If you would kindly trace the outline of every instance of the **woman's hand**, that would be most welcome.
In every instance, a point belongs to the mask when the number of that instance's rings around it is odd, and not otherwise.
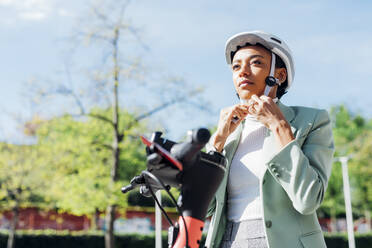
[[[250,100],[250,104],[248,107],[249,114],[253,115],[259,121],[274,133],[281,147],[285,146],[294,139],[294,137],[289,124],[286,120],[280,109],[276,103],[274,102],[272,98],[267,96],[263,95],[259,97],[257,95],[253,95]]]
[[[221,152],[223,148],[227,138],[238,126],[241,122],[248,114],[248,106],[244,104],[238,104],[230,107],[224,108],[220,111],[220,117],[215,137],[213,143],[213,144],[217,151]]]

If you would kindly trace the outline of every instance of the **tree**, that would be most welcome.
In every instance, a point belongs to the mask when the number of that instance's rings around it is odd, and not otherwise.
[[[332,173],[330,178],[323,202],[318,212],[321,216],[323,212],[324,213],[330,216],[331,222],[331,231],[336,231],[336,219],[337,215],[345,213],[345,206],[344,201],[343,190],[342,172],[340,163],[336,161],[333,165]]]
[[[110,179],[108,183],[112,189],[115,189],[120,177],[120,160],[123,144],[130,141],[130,132],[140,121],[172,105],[182,102],[205,109],[202,102],[190,102],[191,98],[200,92],[201,90],[186,86],[184,80],[173,77],[166,86],[161,79],[162,91],[156,87],[152,88],[147,84],[147,92],[153,97],[156,92],[160,93],[158,98],[150,108],[131,119],[121,123],[121,117],[119,111],[120,99],[126,99],[134,91],[133,82],[138,86],[143,79],[144,68],[141,61],[137,58],[130,60],[128,56],[123,56],[124,47],[128,47],[133,50],[128,41],[133,38],[135,43],[146,49],[146,47],[139,37],[139,30],[127,20],[124,17],[128,7],[129,1],[105,1],[91,7],[92,15],[85,22],[80,23],[81,30],[74,36],[78,42],[82,41],[89,44],[94,51],[98,50],[104,54],[99,61],[103,61],[99,66],[95,66],[98,70],[89,68],[88,81],[73,82],[70,67],[66,66],[67,81],[60,83],[48,82],[49,90],[44,84],[37,89],[38,95],[44,98],[53,95],[64,96],[64,107],[68,98],[72,99],[80,111],[77,113],[69,110],[68,113],[95,118],[101,121],[101,125],[111,132],[110,142],[100,144],[113,154],[108,161],[111,168],[105,167],[110,173]],[[109,204],[106,209],[106,223],[105,244],[106,248],[114,248],[113,226],[116,204]],[[110,115],[104,115],[89,110],[94,106],[98,105],[110,111]],[[77,90],[77,85],[86,86],[84,90]],[[125,85],[127,92],[122,93]],[[151,78],[150,74],[146,73],[147,78]],[[83,78],[79,74],[79,79]],[[32,89],[36,89],[34,84]]]
[[[46,166],[40,158],[40,154],[33,146],[25,145],[16,145],[1,143],[0,146],[0,208],[3,210],[12,210],[12,218],[10,227],[7,248],[13,248],[15,244],[15,240],[14,238],[18,221],[19,209],[22,207],[27,207],[31,205],[36,206],[46,205],[48,202],[44,197],[43,190],[47,184],[48,180],[45,173],[46,169]]]
[[[361,209],[368,209],[371,211],[370,197],[368,201],[368,191],[369,179],[372,175],[368,167],[368,143],[366,137],[369,137],[372,133],[371,125],[361,116],[352,114],[344,105],[332,107],[331,114],[333,125],[333,132],[336,150],[335,153],[335,157],[346,156],[352,155],[352,159],[349,164],[349,175],[351,183],[352,201],[354,209],[354,212],[361,213]],[[324,201],[321,207],[321,211],[328,213],[331,217],[331,222],[334,230],[335,219],[337,215],[345,213],[343,190],[343,182],[340,162],[335,162],[333,168],[331,177],[328,186]]]
[[[353,156],[350,162],[351,180],[353,187],[353,203],[358,212],[359,215],[364,215],[366,219],[368,231],[372,230],[371,229],[371,223],[372,201],[372,183],[371,179],[372,175],[372,169],[371,165],[372,157],[372,126],[370,121],[367,128],[362,133],[353,143]]]
[[[358,115],[354,116],[345,106],[342,105],[331,108],[331,114],[333,121],[333,131],[336,150],[335,156],[344,156],[349,154],[353,149],[351,142],[358,138],[364,131],[366,127],[366,122],[364,118]]]
[[[103,211],[110,205],[114,204],[122,208],[126,207],[127,203],[124,196],[119,189],[135,175],[145,168],[145,156],[144,147],[140,142],[139,135],[145,131],[144,124],[133,126],[131,130],[127,130],[127,139],[119,144],[119,148],[123,150],[118,159],[117,181],[113,184],[111,180],[110,166],[113,159],[110,148],[111,130],[110,125],[103,125],[99,119],[92,117],[75,119],[70,114],[44,121],[38,128],[36,135],[38,141],[37,146],[45,155],[43,159],[53,172],[50,176],[55,183],[51,184],[47,191],[48,196],[56,202],[56,207],[63,211],[67,211],[78,215],[89,214],[94,223],[96,213]],[[126,122],[133,121],[133,115],[122,111],[119,126]],[[110,116],[111,110],[93,109],[91,115]]]

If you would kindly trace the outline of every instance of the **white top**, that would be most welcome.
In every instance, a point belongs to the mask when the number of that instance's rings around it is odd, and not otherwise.
[[[249,116],[248,116],[245,121],[241,136],[240,142],[237,149],[231,164],[230,169],[227,188],[228,192],[227,205],[228,203],[228,219],[235,222],[247,220],[263,218],[262,207],[260,196],[260,183],[265,171],[265,166],[263,162],[262,152],[263,144],[267,128],[261,123]]]

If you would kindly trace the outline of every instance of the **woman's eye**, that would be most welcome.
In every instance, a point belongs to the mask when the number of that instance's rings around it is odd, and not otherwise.
[[[259,65],[262,64],[261,61],[257,60],[255,60],[251,63]]]
[[[240,65],[236,64],[232,66],[232,69],[235,70],[239,68],[239,66]]]

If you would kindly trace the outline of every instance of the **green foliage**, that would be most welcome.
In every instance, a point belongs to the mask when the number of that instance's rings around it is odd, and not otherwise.
[[[372,123],[359,115],[354,115],[344,106],[337,106],[331,109],[331,115],[333,123],[333,132],[336,150],[335,157],[344,156],[353,156],[349,163],[349,176],[351,184],[353,211],[359,215],[363,214],[367,211],[372,212],[372,183],[370,179],[372,176],[372,170],[369,164],[372,159]],[[345,213],[343,190],[343,181],[342,177],[341,166],[339,162],[334,162],[332,173],[328,186],[324,201],[320,210],[329,215],[334,216]]]
[[[358,213],[364,215],[369,215],[365,212],[372,212],[372,169],[371,165],[372,157],[372,131],[368,130],[358,137],[354,143],[353,152],[353,156],[349,164],[350,171],[351,177],[351,183],[353,186],[353,203]]]
[[[339,162],[335,163],[334,163],[331,176],[329,182],[325,196],[321,207],[319,211],[317,212],[322,212],[326,215],[335,218],[337,215],[345,213],[345,209],[343,192],[343,188],[342,173],[341,166]]]
[[[348,154],[352,150],[352,146],[350,146],[350,142],[354,141],[357,137],[361,135],[366,128],[368,127],[364,118],[358,115],[354,116],[345,106],[341,105],[342,106],[336,106],[331,109],[331,115],[333,123],[333,132],[336,149],[335,156],[344,156]]]
[[[50,198],[55,200],[57,209],[79,215],[85,214],[92,215],[98,210],[103,211],[110,204],[115,204],[123,208],[127,205],[125,195],[121,194],[120,189],[126,183],[136,174],[145,168],[145,157],[144,146],[140,143],[139,136],[145,130],[144,125],[137,124],[125,132],[124,140],[119,145],[120,149],[119,182],[113,184],[110,178],[113,155],[110,148],[112,141],[112,128],[108,122],[89,116],[75,120],[70,114],[43,122],[35,133],[38,139],[37,147],[44,153],[43,161],[50,166],[49,176],[53,182],[45,192]],[[121,111],[119,127],[124,128],[124,124],[134,121],[134,115]],[[110,118],[111,110],[94,109],[90,114]]]
[[[7,209],[11,209],[15,207],[37,206],[42,207],[47,203],[47,200],[43,198],[43,190],[47,184],[47,178],[45,173],[46,165],[41,158],[41,154],[35,147],[26,145],[16,145],[0,143],[0,209],[4,210]]]

